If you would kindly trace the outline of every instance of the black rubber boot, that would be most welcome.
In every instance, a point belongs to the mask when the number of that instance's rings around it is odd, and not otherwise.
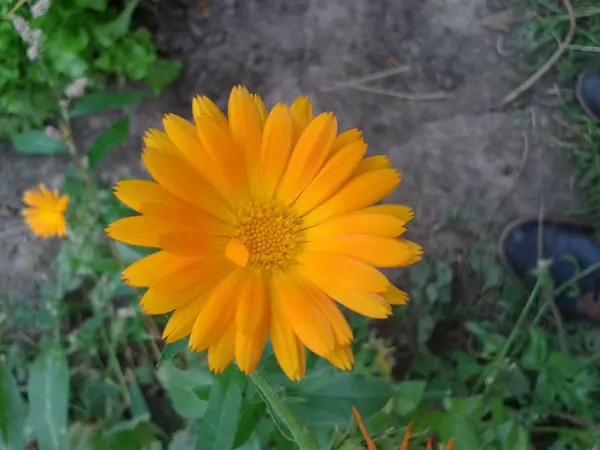
[[[590,66],[582,72],[578,78],[576,88],[576,96],[580,105],[586,114],[598,122],[600,122],[600,63],[595,64]]]
[[[538,257],[550,261],[549,272],[556,289],[560,286],[591,266],[600,262],[600,244],[593,238],[594,229],[588,224],[573,222],[566,220],[547,220],[543,222],[541,241],[540,240],[540,227],[537,219],[513,222],[504,231],[499,244],[499,253],[504,263],[515,276],[531,291],[537,282],[534,272],[537,266]],[[558,310],[565,319],[584,320],[600,323],[600,303],[598,299],[600,291],[600,267],[577,281],[579,296],[573,299],[573,289],[564,289],[555,300]],[[541,253],[537,242],[541,242]]]

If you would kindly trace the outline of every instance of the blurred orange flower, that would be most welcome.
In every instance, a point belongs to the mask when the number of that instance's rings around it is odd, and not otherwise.
[[[69,200],[69,195],[60,196],[58,190],[55,189],[51,191],[43,184],[39,184],[37,188],[25,191],[23,197],[23,202],[29,207],[24,209],[22,213],[25,222],[36,236],[46,239],[53,236],[63,237],[67,235],[66,221],[64,216],[66,211]]]

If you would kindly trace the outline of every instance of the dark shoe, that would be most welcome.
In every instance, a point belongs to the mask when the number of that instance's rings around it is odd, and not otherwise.
[[[556,289],[579,273],[600,262],[600,245],[593,237],[594,230],[590,225],[566,220],[544,220],[541,239],[541,252],[537,253],[540,227],[537,219],[513,222],[503,232],[499,245],[500,257],[512,273],[531,291],[537,282],[534,272],[537,266],[538,256],[550,261],[549,272]],[[588,320],[600,323],[600,303],[598,299],[600,291],[600,267],[578,281],[579,293],[577,298],[573,298],[573,289],[564,289],[555,300],[557,307],[564,318],[578,320]]]
[[[577,80],[576,91],[576,96],[579,103],[583,110],[592,118],[598,122],[600,122],[600,62],[589,67],[581,73]]]

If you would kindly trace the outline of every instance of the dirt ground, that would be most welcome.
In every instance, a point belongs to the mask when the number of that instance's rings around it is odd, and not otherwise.
[[[223,108],[232,85],[241,83],[264,96],[266,103],[289,102],[299,95],[308,95],[319,111],[335,111],[343,128],[356,127],[363,129],[371,153],[386,153],[404,174],[404,182],[391,199],[412,205],[418,214],[410,229],[411,237],[424,245],[426,253],[440,253],[451,259],[480,238],[493,243],[502,225],[518,216],[537,215],[542,204],[546,214],[566,214],[579,203],[571,185],[571,165],[566,155],[548,145],[545,135],[552,132],[552,116],[561,112],[536,105],[535,97],[526,97],[504,109],[497,108],[501,98],[518,85],[525,75],[517,69],[520,56],[504,56],[507,46],[498,44],[506,24],[491,20],[515,3],[498,0],[412,0],[209,0],[202,12],[195,1],[171,0],[158,3],[155,19],[156,36],[167,57],[183,61],[182,77],[158,99],[147,99],[132,110],[133,133],[127,144],[117,149],[101,167],[98,176],[109,184],[126,177],[145,175],[140,162],[141,138],[147,127],[160,127],[161,113],[172,112],[191,117],[191,97],[197,94],[209,95]],[[57,244],[33,239],[22,227],[18,212],[22,191],[41,181],[59,187],[66,160],[59,157],[23,157],[1,148],[0,157],[0,312],[16,301],[34,299],[40,282],[47,277]],[[76,130],[83,147],[116,118],[113,113],[76,122]],[[345,82],[397,66],[407,66],[405,72],[359,86],[388,91],[388,95],[339,86]],[[411,100],[389,96],[390,92],[418,95]]]

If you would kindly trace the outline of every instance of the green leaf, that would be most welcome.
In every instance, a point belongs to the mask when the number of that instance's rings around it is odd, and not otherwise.
[[[548,336],[544,331],[536,327],[529,330],[528,342],[526,348],[521,357],[521,366],[526,370],[539,371],[543,366],[548,356],[549,352],[547,336]]]
[[[175,342],[166,344],[162,351],[160,359],[157,366],[161,366],[164,362],[171,361],[175,355],[185,351],[188,346],[189,337],[186,337]]]
[[[196,419],[204,416],[208,406],[208,402],[199,398],[196,392],[198,389],[210,386],[213,381],[213,377],[208,370],[204,371],[200,368],[190,368],[185,371],[179,369],[169,362],[166,362],[158,368],[157,376],[163,386],[167,391],[171,400],[174,409],[184,418]]]
[[[37,439],[40,450],[64,450],[67,446],[67,420],[69,389],[69,370],[66,355],[58,343],[54,344],[46,349],[35,359],[30,368],[30,375],[28,385],[28,392],[30,407],[30,423],[33,429],[33,434]]]
[[[234,366],[230,366],[224,373],[216,377],[210,393],[208,408],[199,429],[197,445],[197,450],[229,450],[233,449],[242,403],[242,394],[247,378]]]
[[[129,116],[124,118],[114,123],[100,135],[96,139],[92,145],[88,153],[88,157],[90,170],[96,168],[103,158],[105,158],[112,149],[122,144],[127,138],[129,134],[130,124]]]
[[[141,100],[148,97],[150,93],[146,91],[141,92],[107,92],[93,93],[83,96],[78,100],[76,105],[70,112],[70,117],[74,118],[98,113],[136,103]]]
[[[179,61],[171,61],[159,59],[151,66],[148,73],[145,78],[147,82],[156,94],[158,94],[168,85],[174,81],[179,77],[181,70],[183,64]]]
[[[297,395],[299,402],[294,405],[294,409],[306,422],[316,425],[325,425],[347,427],[349,423],[351,407],[356,406],[365,419],[381,410],[393,395],[391,384],[384,380],[356,373],[340,372],[334,369],[327,368],[320,371],[315,371],[289,390]]]
[[[261,400],[257,403],[245,401],[241,413],[241,418],[238,424],[237,431],[234,444],[234,448],[237,448],[243,445],[250,439],[256,428],[256,426],[264,416],[267,408],[265,402]]]
[[[46,155],[67,153],[68,151],[64,143],[47,136],[43,130],[31,130],[23,133],[11,136],[11,140],[15,148],[18,153],[36,155]]]
[[[408,381],[399,383],[395,386],[396,391],[394,395],[394,408],[396,412],[402,416],[406,416],[412,413],[419,405],[423,397],[427,383],[421,380],[416,380],[414,381]]]
[[[135,379],[130,382],[129,387],[129,392],[131,400],[131,411],[134,417],[145,416],[149,416],[149,409],[142,392],[138,384]]]
[[[0,448],[17,449],[22,449],[25,445],[23,434],[24,424],[24,407],[17,383],[12,373],[5,360],[0,360]]]
[[[511,420],[501,425],[497,431],[498,436],[502,445],[502,450],[529,450],[531,447],[530,442],[530,438],[528,430],[513,420]]]
[[[129,31],[132,14],[140,0],[129,0],[120,15],[110,23],[97,26],[94,30],[96,37],[101,44],[105,46],[111,45],[116,38],[123,36]]]
[[[447,443],[452,437],[456,438],[456,443],[452,450],[472,450],[481,448],[479,440],[477,435],[475,422],[470,419],[459,414],[448,413],[444,413],[437,411],[427,411],[419,416],[418,420],[419,424],[415,427],[418,431],[423,425],[431,427],[439,436],[443,443]]]

